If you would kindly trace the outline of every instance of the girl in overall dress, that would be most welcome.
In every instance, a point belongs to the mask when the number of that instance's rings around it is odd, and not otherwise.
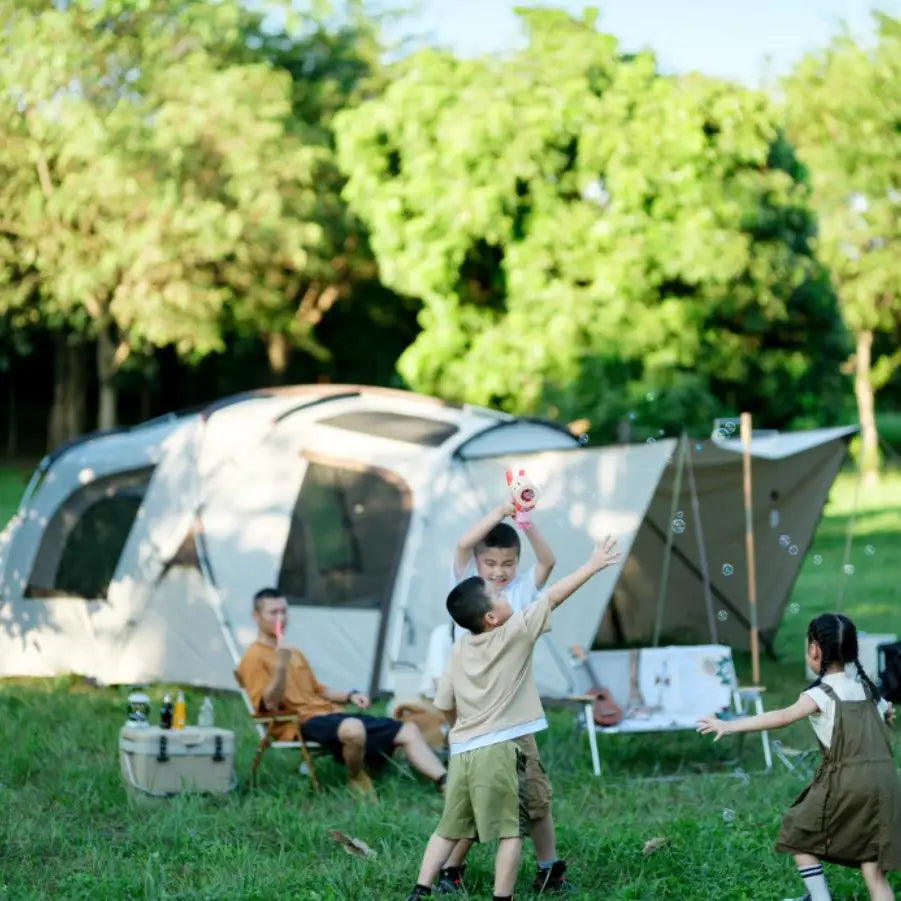
[[[789,707],[742,719],[724,721],[712,716],[699,719],[699,733],[714,733],[717,741],[723,734],[778,729],[808,716],[822,749],[823,759],[811,784],[799,796],[783,817],[775,851],[793,854],[808,893],[800,901],[832,901],[823,872],[822,861],[860,869],[872,901],[892,901],[895,897],[884,873],[901,869],[901,782],[892,754],[889,725],[893,720],[892,706],[881,700],[858,660],[857,630],[851,620],[840,614],[823,614],[812,621],[808,627],[806,661],[820,677]],[[853,663],[856,673],[854,678],[845,671]]]

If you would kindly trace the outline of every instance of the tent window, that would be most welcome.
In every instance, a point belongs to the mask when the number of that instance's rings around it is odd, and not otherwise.
[[[322,424],[372,436],[437,448],[455,434],[458,430],[454,424],[441,420],[382,411],[359,411],[339,414],[319,420]]]
[[[73,492],[56,511],[45,529],[26,591],[26,597],[69,597],[85,599],[104,599],[155,467],[145,467],[97,479]]]
[[[392,589],[395,567],[404,539],[409,518],[409,507],[403,487],[376,471],[348,469],[310,461],[294,510],[282,562],[278,585],[291,604],[373,609],[381,607]]]

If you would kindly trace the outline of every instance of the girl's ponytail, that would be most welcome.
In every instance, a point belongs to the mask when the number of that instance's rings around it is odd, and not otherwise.
[[[868,696],[874,703],[878,704],[879,700],[879,693],[876,687],[870,679],[864,669],[858,657],[853,660],[858,676],[859,680],[864,687],[865,691]]]

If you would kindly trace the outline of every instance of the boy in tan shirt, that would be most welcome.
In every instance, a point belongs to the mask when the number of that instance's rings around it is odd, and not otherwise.
[[[586,564],[552,585],[533,605],[514,614],[504,593],[495,593],[479,575],[464,580],[451,591],[446,604],[455,623],[470,631],[457,641],[435,697],[435,706],[446,711],[454,723],[449,736],[451,757],[443,816],[426,849],[417,884],[407,901],[432,895],[431,885],[456,842],[461,839],[498,840],[495,868],[494,901],[510,901],[515,884],[527,818],[521,794],[523,758],[515,740],[547,727],[532,673],[532,653],[537,639],[550,628],[550,613],[599,571],[617,562],[620,555],[614,552],[615,540],[609,537],[596,547]]]

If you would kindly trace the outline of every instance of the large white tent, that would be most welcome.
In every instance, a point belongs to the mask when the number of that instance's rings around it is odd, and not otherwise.
[[[535,660],[539,688],[548,696],[570,691],[566,647],[616,639],[644,640],[662,561],[675,441],[585,449],[567,431],[550,423],[443,403],[411,393],[349,386],[306,386],[238,395],[196,413],[163,418],[132,429],[86,437],[43,460],[0,544],[0,676],[81,673],[108,684],[164,681],[232,688],[234,658],[254,636],[249,600],[259,587],[277,585],[292,603],[287,638],[305,652],[322,682],[389,692],[423,661],[430,629],[442,622],[454,542],[470,523],[503,498],[505,468],[524,464],[542,486],[536,518],[557,554],[557,575],[582,562],[594,540],[609,532],[619,535],[625,566],[599,575],[555,615],[554,629]],[[843,428],[754,440],[760,497],[777,490],[782,516],[792,519],[793,541],[806,548],[852,431]],[[708,558],[742,559],[735,543],[744,525],[740,497],[740,446],[705,441],[697,445],[698,499]],[[708,640],[692,529],[677,536],[666,600],[665,634]],[[766,591],[761,593],[761,627],[774,631],[802,558],[784,553],[758,563]],[[735,611],[719,637],[737,645],[748,640],[740,614],[748,602],[739,577],[715,582],[716,604]]]

